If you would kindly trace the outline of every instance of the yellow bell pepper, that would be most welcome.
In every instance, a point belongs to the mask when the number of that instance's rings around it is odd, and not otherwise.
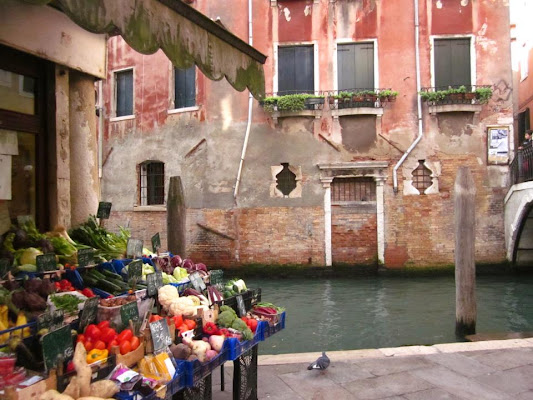
[[[8,306],[6,305],[0,305],[0,322],[3,326],[7,327],[9,325],[8,316]]]
[[[0,335],[0,345],[6,344],[9,339],[10,334],[9,333],[5,333]],[[0,331],[7,330],[9,327],[3,324],[1,320],[0,322]]]
[[[108,351],[107,349],[101,350],[98,349],[94,349],[88,352],[86,360],[88,364],[90,364],[98,361],[105,360],[108,356]]]
[[[30,336],[31,335],[29,326],[25,328],[13,331],[13,335],[14,337],[25,338]],[[17,320],[15,324],[16,327],[22,326],[28,324],[28,322],[26,316],[24,312],[19,312],[17,316]]]

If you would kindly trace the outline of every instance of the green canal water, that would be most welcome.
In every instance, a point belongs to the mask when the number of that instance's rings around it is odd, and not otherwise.
[[[260,354],[274,354],[362,349],[456,342],[455,329],[455,284],[453,275],[415,278],[377,277],[346,279],[246,279],[247,286],[253,288],[262,287],[262,299],[285,307],[287,312],[286,328],[260,344],[259,349]],[[492,333],[533,331],[533,275],[478,276],[476,286],[477,308],[477,333]]]

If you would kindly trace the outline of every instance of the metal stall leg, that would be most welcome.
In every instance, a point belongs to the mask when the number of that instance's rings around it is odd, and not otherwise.
[[[257,387],[257,376],[258,345],[256,345],[244,353],[234,361],[233,394],[233,400],[257,400],[258,396]]]

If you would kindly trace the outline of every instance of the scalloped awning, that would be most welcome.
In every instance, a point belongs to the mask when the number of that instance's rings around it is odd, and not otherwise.
[[[264,55],[201,13],[179,0],[18,0],[22,2],[43,6],[49,4],[61,10],[78,25],[92,33],[119,33],[132,48],[143,54],[153,54],[160,48],[177,68],[187,68],[195,64],[210,80],[220,80],[225,77],[236,90],[242,91],[248,88],[254,97],[259,99],[264,97],[264,74],[262,65],[266,59]]]

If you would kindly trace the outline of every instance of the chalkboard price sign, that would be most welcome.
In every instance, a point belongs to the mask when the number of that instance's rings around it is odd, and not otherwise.
[[[104,219],[109,219],[112,203],[110,202],[99,202],[99,204],[97,212],[97,218]]]
[[[84,331],[85,327],[94,322],[96,319],[98,308],[99,301],[99,297],[93,297],[86,300],[84,306],[80,319],[79,324],[79,331],[82,332]]]
[[[206,289],[206,286],[202,278],[199,274],[198,272],[194,272],[189,275],[189,278],[195,290],[201,292]]]
[[[133,260],[128,266],[128,279],[137,279],[137,281],[140,281],[142,277],[142,270],[143,264],[142,260]]]
[[[134,258],[138,258],[142,256],[143,242],[142,240],[138,239],[132,239],[130,238],[127,243],[127,249],[126,253],[128,257]]]
[[[217,288],[221,288],[219,287],[222,286],[223,272],[222,270],[211,270],[210,273],[210,284],[214,286],[217,286]]]
[[[161,244],[160,235],[158,231],[151,239],[151,241],[154,254],[155,252],[156,254],[158,250],[161,246]]]
[[[57,270],[56,254],[52,253],[48,253],[46,254],[37,256],[36,258],[36,262],[37,268],[39,271],[52,271]]]
[[[78,263],[79,267],[85,267],[88,265],[94,264],[93,263],[94,250],[92,249],[82,249],[78,250]]]
[[[152,297],[156,295],[158,291],[157,282],[157,278],[155,273],[151,273],[146,276],[147,286],[147,296]]]
[[[169,331],[168,325],[166,319],[161,320],[150,323],[150,328],[154,350],[156,351],[161,349],[172,344],[172,342]]]
[[[66,325],[45,335],[42,338],[43,357],[46,369],[49,370],[57,366],[59,361],[68,359],[72,357],[74,352],[72,336],[71,335],[71,329],[70,325]]]
[[[128,326],[130,320],[134,322],[138,321],[139,319],[139,315],[138,306],[136,301],[134,301],[121,306],[120,311],[122,324],[125,326]]]
[[[237,303],[237,307],[239,314],[240,317],[242,317],[246,315],[246,310],[243,298],[242,299],[242,295],[237,295],[236,298]]]

